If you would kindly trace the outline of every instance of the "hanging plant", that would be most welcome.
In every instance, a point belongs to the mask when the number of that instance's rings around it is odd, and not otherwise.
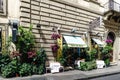
[[[56,53],[59,48],[60,47],[56,44],[52,44],[54,45],[51,45],[52,52],[55,53]]]
[[[113,42],[111,39],[107,39],[105,42],[107,43],[107,45],[111,46]]]
[[[51,36],[51,39],[56,40],[61,37],[60,36],[60,35],[54,32]]]

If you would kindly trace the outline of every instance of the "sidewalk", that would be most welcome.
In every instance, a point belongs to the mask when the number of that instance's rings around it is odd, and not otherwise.
[[[67,71],[59,73],[55,73],[55,74],[50,73],[42,75],[36,75],[25,77],[21,77],[13,78],[5,79],[0,77],[0,80],[85,80],[96,77],[104,76],[114,74],[120,73],[120,63],[117,64],[119,65],[112,66],[105,68],[101,69],[97,69],[89,71],[85,71],[75,70]]]

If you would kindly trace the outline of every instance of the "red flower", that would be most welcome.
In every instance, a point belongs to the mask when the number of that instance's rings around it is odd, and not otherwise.
[[[16,51],[13,51],[11,55],[13,58],[16,57],[20,56],[22,55],[18,52]]]
[[[28,58],[32,58],[36,56],[36,55],[35,51],[32,51],[27,53],[28,54]]]

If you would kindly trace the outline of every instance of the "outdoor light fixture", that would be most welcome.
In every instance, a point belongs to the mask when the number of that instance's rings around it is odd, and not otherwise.
[[[77,31],[76,27],[75,29],[74,27],[71,31],[71,33],[73,33]]]
[[[18,22],[14,21],[16,22],[13,22],[12,27],[13,25],[12,32],[12,38],[13,42],[16,42],[17,41],[18,29]]]
[[[17,41],[18,29],[19,21],[17,20],[9,20],[8,25],[10,25],[12,28],[12,41],[15,42]]]
[[[39,28],[41,28],[41,24],[38,23],[37,26]]]
[[[57,30],[60,31],[61,27],[58,27]]]
[[[53,31],[57,30],[53,27],[52,30]]]
[[[97,37],[100,33],[98,32],[96,32]]]
[[[56,27],[58,28],[54,27],[53,26],[52,31],[60,31],[61,27]]]

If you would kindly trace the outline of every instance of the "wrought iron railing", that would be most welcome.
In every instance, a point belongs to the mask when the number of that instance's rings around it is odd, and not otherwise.
[[[119,12],[120,12],[120,4],[112,0],[108,0],[110,1],[108,2],[104,5],[105,12],[110,11],[108,10],[113,10]]]

